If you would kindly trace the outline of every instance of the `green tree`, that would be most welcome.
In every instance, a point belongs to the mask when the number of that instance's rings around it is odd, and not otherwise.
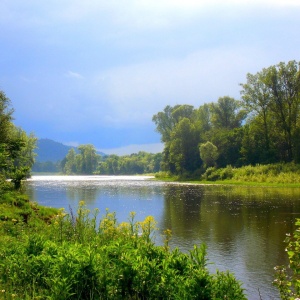
[[[241,108],[241,103],[233,98],[227,96],[219,98],[217,103],[213,103],[211,106],[212,112],[212,123],[215,128],[221,128],[232,129],[240,127],[242,123],[246,116],[246,111]]]
[[[200,106],[196,113],[197,117],[196,121],[198,128],[199,126],[200,133],[203,137],[210,129],[211,131],[212,125],[212,104],[205,104],[201,106]]]
[[[271,104],[271,108],[277,121],[278,129],[282,131],[284,142],[284,148],[282,152],[283,157],[286,161],[290,161],[294,158],[293,154],[294,150],[294,144],[296,140],[295,133],[299,124],[300,84],[300,72],[299,70],[300,64],[295,61],[291,61],[286,64],[282,62],[275,66],[269,67],[266,76],[266,83],[269,88],[272,100]]]
[[[199,148],[200,152],[200,156],[206,168],[211,167],[216,165],[216,161],[219,156],[218,149],[215,145],[208,141],[208,142],[200,144]]]
[[[199,135],[194,124],[187,118],[182,118],[178,124],[177,124],[172,132],[171,136],[171,140],[169,148],[170,162],[174,164],[176,173],[182,175],[186,173],[191,173],[195,171],[200,168],[201,164],[199,153],[198,145],[199,141]]]
[[[76,153],[74,149],[72,147],[68,152],[64,166],[64,172],[69,175],[72,174],[76,174],[77,170],[76,157]]]
[[[299,147],[299,136],[300,90],[300,76],[299,63],[295,61],[291,61],[286,64],[282,62],[277,65],[266,68],[254,75],[247,74],[247,83],[240,85],[243,87],[242,94],[243,104],[248,110],[252,110],[252,119],[249,123],[255,122],[256,124],[261,123],[264,132],[257,126],[255,128],[261,132],[260,137],[260,151],[267,157],[273,156],[275,146],[275,148],[280,160],[286,161],[297,160]],[[255,129],[252,125],[252,131]],[[260,135],[256,134],[257,138]]]
[[[0,91],[0,129],[1,127],[0,134],[0,144],[6,143],[9,142],[10,138],[11,123],[13,119],[12,115],[14,111],[10,106],[11,106],[11,102],[9,98],[7,97],[3,91]]]
[[[261,119],[262,126],[260,126],[263,130],[262,134],[260,128],[260,135],[255,137],[261,139],[263,136],[262,144],[259,150],[264,152],[264,156],[269,156],[270,146],[270,136],[269,130],[270,126],[269,121],[271,110],[270,112],[271,95],[268,87],[266,83],[266,76],[267,70],[263,69],[262,71],[254,75],[247,73],[247,84],[241,84],[242,88],[243,88],[241,92],[243,102],[241,103],[247,110],[251,115],[251,117],[257,120]]]
[[[174,127],[175,123],[175,121],[171,112],[175,109],[169,105],[164,108],[163,112],[159,112],[155,115],[153,116],[152,120],[156,125],[156,131],[160,133],[162,142],[167,143],[170,139],[171,133]]]
[[[10,100],[6,96],[4,92],[0,91],[0,172],[3,178],[10,178],[14,184],[16,189],[19,189],[21,185],[21,181],[30,175],[30,171],[34,161],[34,150],[36,146],[36,139],[33,134],[28,135],[21,129],[16,127],[12,122],[13,118],[12,119],[13,110],[10,106]]]
[[[96,150],[94,146],[90,144],[86,144],[88,145],[82,145],[78,146],[79,154],[76,156],[77,160],[77,171],[81,174],[93,174],[96,170],[98,166],[99,156],[98,154],[97,156]]]

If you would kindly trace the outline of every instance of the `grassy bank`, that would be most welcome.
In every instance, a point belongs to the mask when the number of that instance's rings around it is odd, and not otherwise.
[[[171,233],[166,230],[164,246],[156,246],[152,239],[156,226],[156,222],[152,217],[148,217],[142,222],[136,222],[134,213],[131,213],[127,222],[119,224],[114,213],[107,212],[100,220],[97,219],[98,211],[89,212],[82,201],[77,211],[66,214],[64,210],[58,210],[42,207],[32,203],[22,194],[7,191],[0,196],[1,219],[0,224],[0,299],[226,299],[245,299],[240,283],[228,272],[209,273],[206,267],[206,250],[204,245],[194,248],[187,254],[181,253],[178,249],[170,250],[168,244]]]
[[[209,167],[202,175],[197,178],[190,178],[177,176],[170,176],[164,172],[157,174],[155,178],[166,181],[178,181],[202,184],[223,184],[257,186],[300,187],[300,165],[291,163],[287,164],[281,163],[276,164],[263,165],[249,166],[244,166],[239,168],[235,168],[231,166],[227,166],[226,168]]]

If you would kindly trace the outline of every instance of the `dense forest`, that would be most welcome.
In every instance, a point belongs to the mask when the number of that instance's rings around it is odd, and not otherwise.
[[[164,144],[162,169],[170,173],[183,176],[197,175],[203,173],[207,167],[225,167],[229,165],[236,167],[247,165],[276,163],[281,162],[300,162],[300,77],[299,62],[291,61],[266,68],[255,74],[247,74],[247,82],[241,85],[241,101],[227,96],[219,98],[217,102],[202,105],[198,108],[188,105],[166,106],[163,111],[154,115],[153,120]]]

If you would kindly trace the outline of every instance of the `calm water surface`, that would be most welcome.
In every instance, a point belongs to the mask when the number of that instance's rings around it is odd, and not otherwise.
[[[68,211],[70,206],[75,212],[80,200],[84,200],[89,209],[100,208],[100,215],[104,215],[106,208],[116,212],[119,221],[127,221],[131,210],[136,212],[138,221],[152,214],[158,222],[159,231],[156,237],[156,243],[160,244],[162,240],[160,234],[164,229],[172,229],[172,247],[178,247],[184,251],[188,251],[195,244],[206,243],[208,250],[208,258],[210,263],[209,268],[213,273],[216,269],[223,270],[230,270],[243,284],[249,299],[271,299],[280,299],[277,291],[272,285],[275,265],[287,264],[284,241],[286,233],[293,232],[295,219],[300,217],[300,189],[286,188],[277,188],[192,185],[152,181],[147,177],[121,176],[34,176],[27,183],[27,192],[32,199],[40,204],[59,208],[63,207]]]

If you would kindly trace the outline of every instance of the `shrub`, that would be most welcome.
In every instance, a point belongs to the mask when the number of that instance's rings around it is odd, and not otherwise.
[[[289,265],[287,268],[284,266],[278,266],[274,268],[276,273],[276,278],[273,283],[278,289],[280,293],[281,299],[287,300],[294,299],[300,299],[300,219],[297,219],[296,224],[297,227],[293,235],[287,234],[285,241],[288,244],[286,249],[289,260]]]
[[[118,223],[115,214],[108,211],[102,219],[97,221],[97,210],[92,217],[82,201],[75,216],[72,211],[69,215],[61,209],[46,231],[42,228],[36,232],[25,232],[16,239],[12,238],[13,251],[7,243],[0,246],[0,290],[5,290],[10,295],[17,295],[18,299],[51,299],[208,299],[245,299],[241,285],[230,273],[218,272],[212,275],[208,271],[206,267],[206,249],[204,245],[195,247],[188,253],[182,253],[178,249],[170,250],[168,244],[170,236],[170,231],[166,231],[166,238],[164,246],[155,246],[152,237],[157,224],[151,215],[141,222],[135,222],[135,214],[131,213],[128,222]]]

